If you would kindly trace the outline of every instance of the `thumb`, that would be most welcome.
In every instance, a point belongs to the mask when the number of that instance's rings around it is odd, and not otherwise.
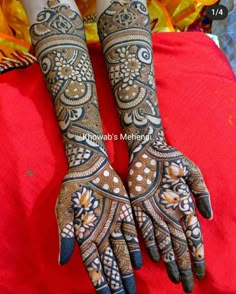
[[[188,162],[190,174],[187,180],[187,182],[196,200],[196,204],[198,209],[202,216],[208,219],[212,219],[213,217],[213,213],[210,199],[210,195],[205,183],[202,175],[200,170],[192,161],[188,160]]]
[[[64,264],[68,262],[73,252],[74,248],[75,241],[74,234],[74,227],[73,225],[74,213],[69,200],[67,204],[66,198],[63,199],[63,198],[59,196],[59,197],[56,204],[56,214],[58,227],[59,239],[59,264],[63,265]]]

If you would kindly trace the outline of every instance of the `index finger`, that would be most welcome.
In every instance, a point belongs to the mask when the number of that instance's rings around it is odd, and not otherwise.
[[[74,228],[73,224],[74,214],[73,210],[69,201],[65,198],[60,195],[58,199],[57,200],[56,207],[55,209],[58,227],[59,237],[59,248],[60,246],[59,253],[59,264],[63,265],[64,264],[68,262],[73,252],[74,248],[75,241],[74,234]]]

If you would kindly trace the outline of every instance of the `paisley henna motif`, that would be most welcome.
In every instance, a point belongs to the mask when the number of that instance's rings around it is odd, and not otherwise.
[[[44,10],[38,14],[37,22],[31,26],[31,35],[37,57],[55,105],[56,114],[61,128],[69,166],[69,170],[64,179],[56,207],[60,241],[60,263],[64,264],[68,261],[73,251],[75,238],[79,244],[83,260],[93,285],[98,293],[135,293],[135,287],[131,261],[135,268],[141,267],[141,258],[136,231],[129,199],[121,180],[109,164],[104,142],[101,138],[102,131],[93,72],[85,40],[82,20],[78,11],[73,11],[68,5],[56,0],[47,3]]]
[[[161,127],[161,122],[157,104],[154,74],[153,68],[152,57],[151,31],[150,29],[148,12],[145,6],[139,1],[113,1],[113,4],[108,7],[98,20],[99,36],[103,47],[103,51],[105,55],[110,81],[117,103],[121,118],[121,122],[125,133],[130,134],[145,135],[149,134],[154,138],[155,134],[150,134],[150,128],[153,130]],[[129,140],[128,145],[131,152],[138,144],[140,140]]]
[[[193,193],[196,198],[196,202],[200,211],[205,217],[210,218],[211,216],[209,197],[207,189],[202,179],[201,173],[195,174],[196,166],[182,154],[173,148],[166,145],[165,149],[160,149],[152,144],[148,148],[141,151],[130,166],[129,175],[129,190],[133,207],[151,257],[155,260],[159,260],[158,251],[156,245],[158,245],[170,277],[174,282],[178,282],[181,277],[185,291],[191,291],[193,284],[193,280],[191,270],[191,262],[189,252],[190,249],[194,264],[196,276],[200,279],[203,278],[205,271],[204,252],[202,236],[200,225],[197,218],[193,200]],[[204,199],[208,206],[203,208],[197,204]],[[191,189],[195,186],[195,190]]]
[[[140,250],[138,245],[138,241],[131,208],[127,194],[122,184],[120,179],[106,160],[106,161],[95,170],[94,166],[87,167],[88,171],[86,175],[82,175],[78,172],[68,173],[65,177],[56,207],[61,243],[60,264],[66,263],[72,254],[75,238],[79,244],[84,262],[91,280],[98,293],[107,293],[109,287],[113,293],[120,291],[127,291],[127,293],[133,293],[135,287],[133,274],[131,265],[131,261],[135,268],[139,268],[141,264]]]
[[[110,81],[119,111],[122,125],[126,134],[134,135],[132,140],[127,141],[129,149],[130,157],[128,184],[131,201],[138,223],[143,235],[149,253],[154,262],[159,260],[158,247],[164,260],[169,276],[173,282],[177,283],[181,280],[185,291],[190,292],[193,288],[193,279],[189,249],[193,258],[194,268],[197,278],[202,279],[205,273],[204,250],[201,229],[198,221],[192,196],[195,196],[197,206],[204,217],[211,218],[212,214],[208,191],[203,181],[201,173],[194,163],[189,160],[181,153],[167,144],[164,135],[157,100],[153,67],[153,58],[150,25],[147,8],[141,1],[130,0],[128,1],[113,1],[100,17],[98,21],[99,34],[106,60]],[[149,140],[142,139],[140,135],[149,135]]]

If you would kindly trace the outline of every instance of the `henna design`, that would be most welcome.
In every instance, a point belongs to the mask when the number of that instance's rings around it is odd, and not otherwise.
[[[191,269],[191,262],[189,254],[190,249],[194,264],[196,276],[200,279],[203,278],[205,271],[204,250],[201,229],[196,213],[192,196],[195,196],[197,206],[204,217],[211,219],[212,215],[208,191],[203,180],[200,172],[196,165],[188,159],[180,152],[164,143],[163,139],[157,138],[148,148],[141,151],[130,166],[129,173],[129,188],[131,200],[137,220],[141,229],[151,257],[155,260],[159,259],[156,242],[161,252],[169,275],[173,282],[178,282],[180,273],[183,285],[185,291],[191,291],[193,286],[193,281]],[[158,132],[162,135],[162,130]],[[177,264],[175,262],[175,255]]]
[[[64,264],[68,261],[73,251],[75,237],[80,247],[82,257],[90,278],[98,294],[108,293],[110,289],[114,293],[134,293],[135,287],[131,261],[135,268],[141,267],[141,258],[137,235],[129,199],[121,180],[109,164],[104,142],[99,135],[102,131],[93,72],[84,36],[83,22],[78,12],[72,10],[69,5],[61,3],[56,0],[50,0],[44,10],[38,14],[37,22],[31,26],[31,35],[36,54],[53,100],[57,116],[62,133],[68,161],[69,170],[64,179],[56,207],[60,241],[60,263]]]
[[[112,1],[112,3],[99,18],[98,22],[99,34],[102,44],[112,88],[118,107],[123,128],[125,133],[134,135],[132,140],[128,141],[130,159],[128,183],[131,201],[136,217],[150,255],[153,260],[159,261],[158,246],[166,266],[168,274],[172,281],[177,283],[181,280],[185,291],[190,292],[193,287],[193,280],[189,250],[192,255],[197,278],[203,278],[205,271],[204,252],[202,235],[200,225],[197,218],[192,195],[195,196],[197,206],[204,217],[211,218],[212,214],[208,191],[202,178],[200,170],[188,159],[181,153],[167,144],[164,135],[157,100],[153,67],[153,59],[150,24],[147,8],[141,1],[133,0],[125,1]],[[141,135],[148,135],[150,139],[134,139]]]
[[[157,104],[154,74],[152,59],[151,33],[147,8],[139,1],[114,1],[100,17],[98,21],[99,35],[103,48],[109,74],[110,81],[117,103],[121,118],[121,122],[125,133],[130,134],[145,135],[150,134],[150,129],[161,128],[161,122]],[[129,140],[128,145],[131,152],[140,143],[139,140]],[[156,134],[151,134],[152,138]]]
[[[30,30],[33,44],[35,48],[35,52],[39,63],[46,80],[48,88],[53,98],[58,119],[63,135],[67,154],[73,152],[79,146],[84,154],[91,153],[92,158],[95,150],[106,155],[104,142],[97,136],[98,140],[91,141],[89,136],[85,138],[84,134],[89,134],[95,138],[97,134],[102,133],[101,123],[99,115],[95,82],[91,63],[86,45],[82,19],[80,15],[74,11],[70,9],[68,5],[62,4],[58,1],[49,1],[50,5],[38,14],[38,23],[33,25]],[[69,156],[69,167],[77,167],[82,164],[86,164],[86,160],[74,160],[74,156]]]
[[[128,293],[133,293],[134,287],[134,279],[130,260],[135,268],[140,268],[141,262],[140,251],[134,222],[132,212],[127,194],[119,178],[107,161],[95,170],[92,165],[85,176],[78,172],[68,173],[64,179],[62,187],[57,203],[56,209],[60,235],[61,239],[61,250],[60,261],[63,265],[68,260],[73,251],[74,235],[80,247],[84,263],[86,267],[91,280],[98,293],[106,293],[108,287],[115,293],[120,291],[124,288]]]

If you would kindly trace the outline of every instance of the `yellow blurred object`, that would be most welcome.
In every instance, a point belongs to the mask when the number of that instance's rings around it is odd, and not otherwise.
[[[204,6],[209,6],[219,1],[217,0],[160,0],[154,2],[159,2],[163,4],[166,8],[169,14],[169,16],[171,20],[171,22],[174,27],[176,31],[182,31],[187,27],[194,22],[199,15],[201,11]]]
[[[206,6],[209,6],[214,4],[219,1],[217,0],[218,1],[214,0],[198,0],[198,2]]]
[[[0,32],[5,34],[8,35],[12,35],[12,33],[8,25],[8,23],[3,13],[1,6],[0,7]]]
[[[148,3],[148,6],[151,23],[151,27],[153,32],[174,32],[175,30],[171,22],[171,20],[168,12],[166,8],[161,2],[157,1],[150,0],[146,3]]]
[[[12,53],[17,52],[29,52],[31,47],[31,44],[20,40],[15,38],[12,36],[0,33],[0,62],[4,56],[5,57],[12,58]]]
[[[181,31],[195,21],[204,5],[211,5],[217,2],[217,0],[158,0],[147,0],[148,8],[150,16],[152,31],[155,32],[168,32]],[[10,57],[12,52],[16,50],[20,50],[24,52],[28,52],[30,48],[30,43],[29,26],[26,14],[19,0],[0,0],[0,62],[1,60],[1,56],[5,55]],[[96,0],[76,0],[76,1],[84,20],[87,42],[90,43],[94,43],[99,41],[97,33],[96,18]]]
[[[2,0],[1,2],[2,10],[6,20],[7,20],[8,24],[12,31],[14,36],[18,39],[30,43],[29,25],[27,16],[19,0]]]
[[[16,0],[0,0],[0,61],[5,57],[10,58],[14,58],[12,54],[15,52],[29,52],[31,45],[29,31],[29,26],[27,17],[23,8],[20,2]]]

